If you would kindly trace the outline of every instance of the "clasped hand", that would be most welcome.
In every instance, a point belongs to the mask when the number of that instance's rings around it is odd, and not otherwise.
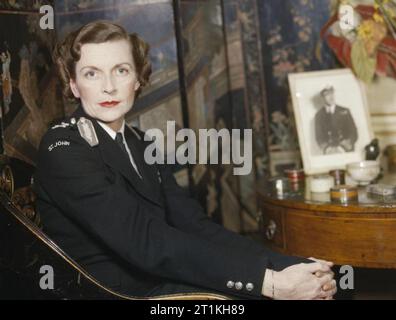
[[[266,271],[263,290],[265,296],[280,300],[314,300],[318,299],[323,300],[331,300],[337,291],[336,282],[334,279],[334,274],[331,269],[334,263],[313,258],[309,258],[315,262],[296,264],[278,272],[270,270]]]

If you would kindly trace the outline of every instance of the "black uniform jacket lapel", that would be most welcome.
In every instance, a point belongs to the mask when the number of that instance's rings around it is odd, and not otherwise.
[[[137,165],[139,171],[142,175],[143,179],[139,177],[132,165],[128,157],[124,152],[102,127],[98,124],[96,120],[85,114],[83,110],[77,110],[73,115],[78,122],[79,117],[85,117],[91,120],[95,128],[99,143],[97,147],[99,148],[103,161],[110,167],[122,174],[137,192],[146,199],[160,206],[163,206],[159,192],[158,193],[159,187],[152,187],[158,185],[158,178],[156,181],[152,181],[153,173],[149,173],[146,167],[148,165],[144,163],[143,153],[139,155],[140,148],[128,142],[128,146]],[[125,136],[129,131],[129,135],[134,135],[126,125],[125,130]]]
[[[127,126],[125,126],[125,138],[133,156],[133,158],[143,178],[143,182],[154,198],[155,197],[160,202],[161,196],[160,183],[159,172],[157,169],[156,165],[148,165],[144,158],[144,152],[147,144],[142,141],[142,137],[133,129],[131,129]]]

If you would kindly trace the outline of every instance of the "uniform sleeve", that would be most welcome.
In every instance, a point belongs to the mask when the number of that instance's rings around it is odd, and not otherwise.
[[[345,109],[347,110],[346,120],[347,119],[345,126],[349,132],[348,133],[347,137],[350,139],[353,144],[357,142],[358,136],[356,125],[351,113],[349,109]]]
[[[196,236],[178,229],[152,213],[147,207],[141,205],[117,180],[122,177],[115,175],[111,180],[105,173],[102,162],[98,160],[98,154],[81,139],[68,137],[69,146],[54,148],[49,152],[49,145],[54,144],[51,139],[44,139],[39,151],[38,167],[35,180],[46,193],[51,202],[88,232],[134,266],[154,275],[221,291],[227,294],[245,294],[249,296],[260,296],[265,272],[269,262],[265,256],[234,250]],[[230,286],[230,281],[234,283],[240,282],[244,287],[238,289],[234,286]]]
[[[262,245],[253,240],[228,230],[214,222],[206,215],[201,205],[196,200],[189,196],[187,192],[178,185],[169,166],[161,164],[160,169],[163,184],[162,189],[166,199],[168,208],[168,217],[171,224],[185,232],[197,235],[221,246],[227,247],[230,250],[237,250],[241,252],[248,252],[253,255],[260,256],[268,259],[270,267],[277,271],[282,270],[287,267],[299,263],[308,263],[313,261],[302,258],[291,256],[282,255],[270,250]]]
[[[328,142],[327,139],[326,133],[324,132],[324,128],[321,126],[323,125],[322,122],[321,113],[319,110],[315,115],[315,119],[314,123],[315,129],[315,135],[317,144],[318,144],[322,149],[327,142]]]

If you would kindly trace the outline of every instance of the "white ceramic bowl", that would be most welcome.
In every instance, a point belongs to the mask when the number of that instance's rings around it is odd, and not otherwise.
[[[379,162],[375,161],[363,161],[359,162],[353,163],[347,165],[347,171],[349,175],[350,175],[352,179],[359,183],[359,185],[368,185],[372,181],[379,175],[380,171],[380,167]]]

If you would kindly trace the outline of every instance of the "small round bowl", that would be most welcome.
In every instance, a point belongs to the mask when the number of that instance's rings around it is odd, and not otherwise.
[[[376,178],[377,178],[380,172],[380,167],[379,162],[375,161],[363,161],[359,162],[353,163],[347,165],[347,170],[352,179],[359,183],[359,185],[367,185]]]

